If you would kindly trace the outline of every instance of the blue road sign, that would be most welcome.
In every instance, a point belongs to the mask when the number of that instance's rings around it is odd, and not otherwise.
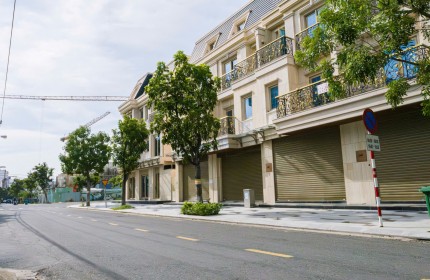
[[[376,118],[373,111],[370,109],[368,108],[364,110],[363,115],[363,122],[368,131],[372,134],[373,134],[377,131],[378,127],[377,123]]]

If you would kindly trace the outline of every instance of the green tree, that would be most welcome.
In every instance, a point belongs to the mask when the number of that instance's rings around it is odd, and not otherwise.
[[[61,162],[62,172],[70,175],[79,174],[85,176],[87,192],[86,205],[90,207],[90,195],[92,183],[92,174],[99,174],[103,172],[105,166],[109,160],[111,152],[109,145],[109,138],[106,133],[100,132],[96,134],[92,134],[89,128],[82,126],[70,134],[64,148],[64,154],[60,154],[59,158]]]
[[[332,99],[344,97],[346,86],[374,81],[387,63],[392,63],[396,61],[417,69],[417,83],[423,86],[421,92],[423,97],[422,110],[424,115],[430,116],[430,63],[429,52],[425,55],[415,55],[413,61],[397,54],[400,54],[419,30],[428,39],[430,35],[430,2],[426,0],[325,0],[325,7],[319,17],[319,26],[312,32],[312,36],[307,36],[300,44],[301,48],[295,54],[296,61],[301,65],[313,71],[322,71],[322,77],[326,79],[329,85],[329,90]],[[403,98],[410,86],[405,77],[399,77],[395,79],[387,79],[388,89],[386,96],[387,101],[392,107],[396,107],[403,102]],[[337,53],[336,59],[329,58],[332,51]],[[337,78],[333,73],[337,67],[340,74]]]
[[[20,179],[15,179],[12,183],[9,188],[9,195],[16,198],[20,196],[18,195],[23,191],[25,190],[24,180]]]
[[[74,176],[73,175],[72,182],[73,186],[78,186],[78,191],[81,192],[81,191],[87,184],[87,180],[85,176],[79,174]],[[91,185],[95,185],[100,182],[100,176],[97,174],[90,174]]]
[[[47,191],[52,181],[53,168],[49,168],[47,164],[44,161],[44,163],[36,165],[32,170],[32,171],[27,178],[31,181],[28,183],[36,185],[43,191],[46,200],[48,203]]]
[[[109,181],[109,183],[111,183],[113,187],[120,186],[122,187],[123,177],[120,173],[119,175],[112,177]]]
[[[138,161],[141,155],[148,147],[147,141],[148,133],[145,122],[141,119],[134,119],[124,115],[124,119],[119,121],[118,128],[113,130],[113,135],[111,140],[113,153],[113,163],[121,169],[122,177],[122,205],[125,205],[125,188],[126,182],[131,171],[132,171],[138,167]]]
[[[36,181],[32,179],[33,173],[29,173],[27,177],[23,180],[24,182],[24,186],[26,191],[28,192],[29,198],[33,198],[34,196],[35,191],[37,188],[37,183]]]
[[[217,102],[217,93],[220,87],[220,81],[217,77],[213,78],[208,66],[190,64],[187,56],[180,50],[174,56],[174,68],[171,72],[164,62],[159,62],[155,73],[146,88],[149,98],[149,104],[153,105],[155,113],[151,126],[151,130],[157,133],[161,133],[163,143],[171,145],[173,150],[183,158],[184,162],[188,162],[195,166],[195,180],[198,201],[202,201],[202,192],[200,162],[209,151],[217,149],[217,143],[216,139],[220,126],[219,120],[213,116],[213,111]]]

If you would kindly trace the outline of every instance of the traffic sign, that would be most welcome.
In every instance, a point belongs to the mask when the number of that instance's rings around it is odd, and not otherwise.
[[[376,118],[373,111],[370,109],[368,108],[364,110],[362,118],[363,118],[363,122],[367,130],[372,134],[376,133],[378,127],[377,123]]]
[[[108,179],[103,179],[102,182],[104,186],[106,186],[108,182]]]
[[[366,136],[366,147],[367,151],[381,151],[380,145],[379,136],[369,134],[367,135]]]

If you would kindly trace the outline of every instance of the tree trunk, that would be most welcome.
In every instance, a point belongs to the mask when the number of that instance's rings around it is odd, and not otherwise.
[[[90,180],[87,180],[87,195],[86,202],[86,206],[90,206],[90,202],[91,188],[91,184]]]
[[[47,195],[47,193],[46,189],[43,189],[44,195],[45,195],[45,199],[46,203],[49,203]]]
[[[128,178],[128,175],[124,173],[123,175],[122,190],[122,205],[125,205],[126,203],[126,182]]]
[[[197,165],[195,165],[195,184],[197,191],[197,201],[199,202],[203,202],[202,191],[201,176],[201,172],[200,163],[199,161]]]

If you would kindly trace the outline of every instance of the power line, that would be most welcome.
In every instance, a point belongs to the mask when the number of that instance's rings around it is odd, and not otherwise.
[[[11,47],[13,31],[14,23],[14,19],[16,4],[16,0],[14,0],[13,13],[11,28],[10,37],[8,54],[7,63],[6,73],[5,77],[4,90],[3,96],[7,95],[6,94],[7,83],[9,67],[10,57]],[[5,99],[3,98],[2,102],[2,106],[0,118],[0,125],[2,124],[3,118],[2,120],[4,109],[4,105]]]
[[[1,97],[0,98],[7,99],[20,99],[37,100],[41,100],[46,101],[44,100],[65,101],[126,101],[130,98],[129,97],[123,96],[37,96],[17,95],[5,95]]]

